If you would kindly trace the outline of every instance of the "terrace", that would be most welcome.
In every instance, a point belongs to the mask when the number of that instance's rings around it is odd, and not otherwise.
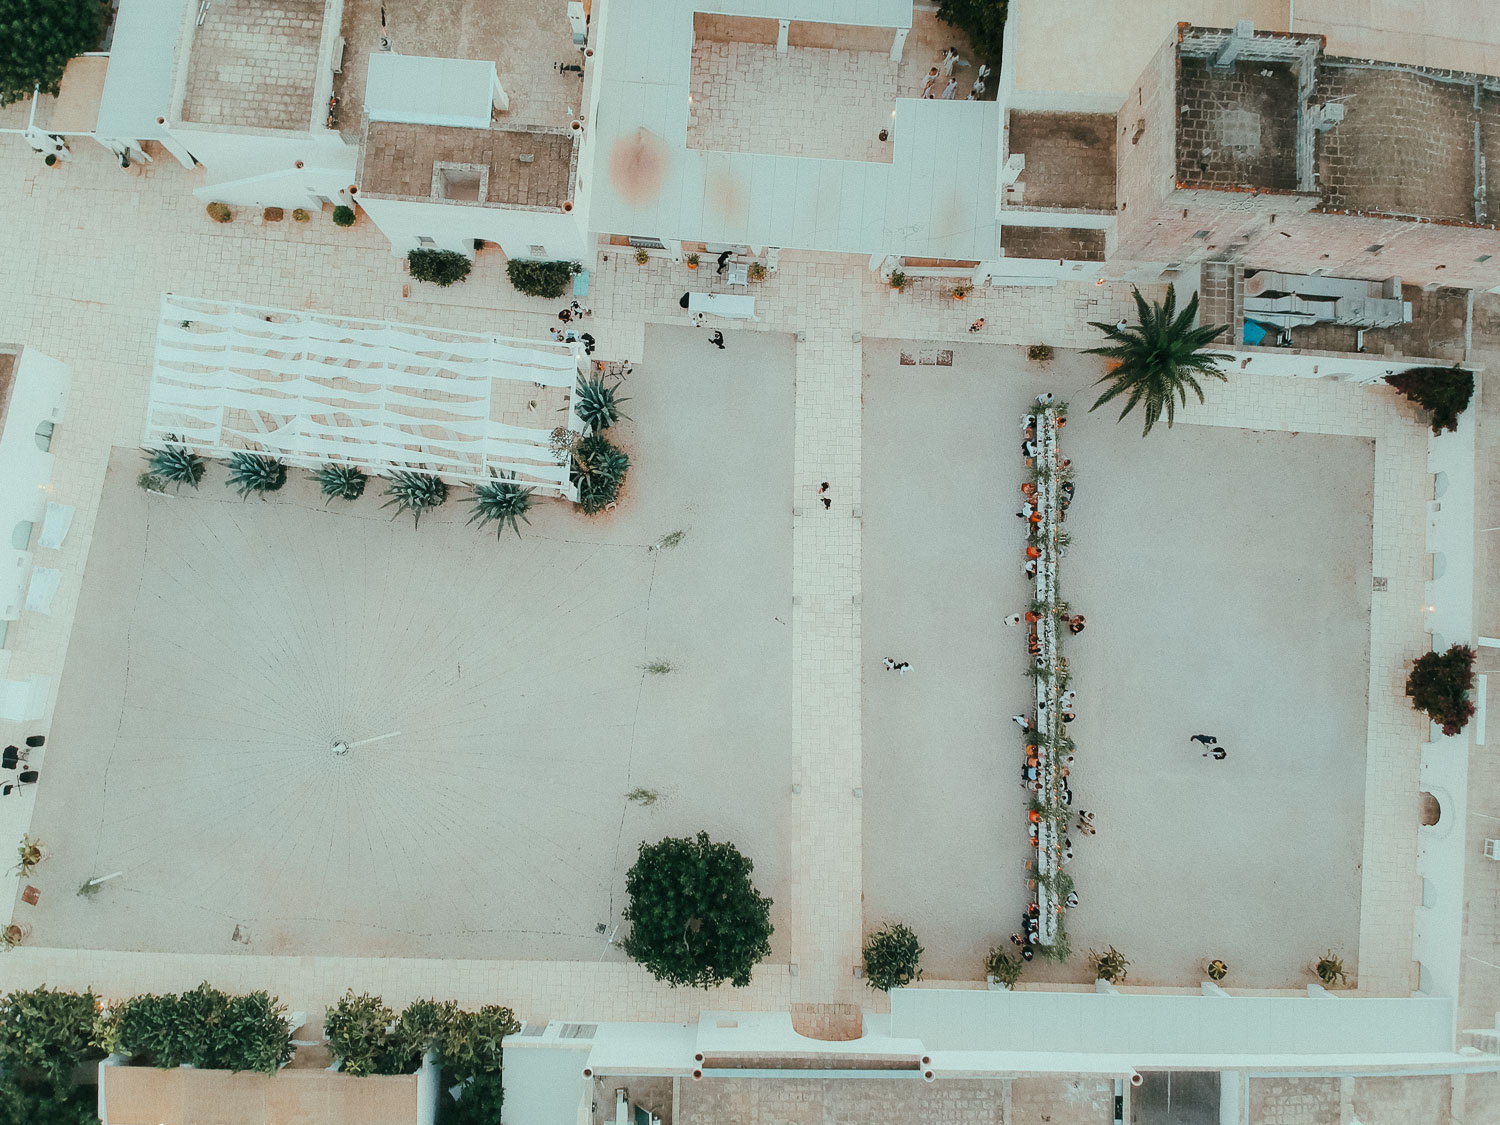
[[[371,121],[367,129],[359,178],[366,195],[559,209],[572,197],[577,148],[576,135],[565,129],[468,128],[378,121]]]
[[[370,57],[383,51],[412,56],[492,62],[509,104],[500,119],[513,126],[565,127],[582,112],[584,54],[574,42],[565,4],[543,0],[499,0],[461,5],[462,10],[410,0],[344,0],[341,36],[345,43],[342,71],[335,76],[333,93],[339,98],[339,117],[347,129],[357,129],[363,116]]]
[[[1094,211],[1113,214],[1116,205],[1114,115],[1012,111],[1009,117],[1007,153],[1025,156],[1025,166],[1017,181],[1006,189],[1006,206],[1011,207]]]
[[[202,125],[307,130],[315,118],[321,52],[328,13],[337,10],[338,0],[280,0],[269,6],[259,0],[218,0],[207,5],[185,48],[188,53],[177,65],[185,70],[181,105],[177,116],[184,122]]]

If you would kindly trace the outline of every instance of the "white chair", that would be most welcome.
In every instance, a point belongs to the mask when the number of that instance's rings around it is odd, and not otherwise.
[[[47,549],[60,549],[70,529],[75,512],[75,507],[54,502],[47,502],[43,526],[38,546]]]
[[[1484,842],[1484,857],[1494,860],[1500,860],[1500,840],[1492,839],[1486,839]]]
[[[728,285],[733,286],[748,286],[748,264],[740,263],[731,263],[728,272]]]

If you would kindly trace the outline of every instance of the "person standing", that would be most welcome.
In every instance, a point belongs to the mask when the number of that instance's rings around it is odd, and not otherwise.
[[[722,275],[727,271],[728,262],[733,252],[732,250],[725,250],[718,255],[717,260],[717,268],[716,273]]]
[[[709,342],[715,346],[720,350],[725,350],[725,347],[722,332],[716,329],[710,333]]]
[[[937,66],[930,67],[930,69],[924,81],[921,94],[922,98],[930,98],[934,96],[934,89],[939,77],[939,71]]]
[[[958,83],[956,78],[950,78],[941,95],[941,100],[954,100],[956,96],[956,92]]]

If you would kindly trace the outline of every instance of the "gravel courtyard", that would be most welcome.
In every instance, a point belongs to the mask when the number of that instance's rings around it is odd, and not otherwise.
[[[589,960],[623,955],[605,945],[624,905],[623,878],[640,841],[704,829],[751,855],[761,891],[775,898],[787,874],[781,831],[789,794],[792,350],[787,336],[742,333],[730,361],[689,329],[652,329],[644,364],[626,382],[620,441],[634,463],[617,513],[590,521],[559,501],[538,504],[521,539],[467,526],[466,488],[418,527],[382,508],[379,481],[355,505],[326,507],[300,471],[270,500],[240,502],[213,465],[199,493],[164,499],[138,490],[139,453],[117,448],[107,478],[32,829],[54,856],[36,874],[35,942],[96,949]],[[89,898],[74,893],[87,878],[123,871]],[[373,739],[401,733],[334,757],[333,739]],[[650,552],[649,545],[676,529],[687,533],[678,547]],[[655,791],[654,804],[626,799],[635,788]],[[673,665],[666,675],[642,670],[652,660]]]
[[[1022,863],[1028,856],[1018,734],[1008,717],[1027,706],[1023,637],[1002,622],[1032,599],[1021,569],[1019,418],[1037,393],[1049,389],[1075,404],[1060,443],[1075,463],[1077,496],[1065,524],[1074,539],[1061,568],[1060,589],[1089,625],[1066,645],[1078,698],[1075,807],[1097,813],[1097,836],[1073,834],[1079,906],[1067,916],[1075,958],[1062,967],[1034,961],[1028,980],[1086,980],[1085,952],[1113,944],[1130,958],[1132,984],[1194,985],[1207,958],[1224,958],[1238,987],[1295,987],[1308,980],[1304,967],[1332,945],[1354,972],[1359,934],[1372,552],[1373,443],[1356,438],[1164,424],[1143,441],[1137,417],[1117,425],[1108,408],[1089,415],[1096,358],[1063,352],[1043,371],[1016,348],[956,347],[952,367],[898,365],[896,344],[867,339],[864,449],[865,923],[907,920],[923,940],[928,977],[979,978],[986,951],[1017,928],[1026,901]],[[1229,752],[1222,763],[1202,757],[1192,733],[1216,735]],[[886,655],[913,664],[905,677],[882,670]]]

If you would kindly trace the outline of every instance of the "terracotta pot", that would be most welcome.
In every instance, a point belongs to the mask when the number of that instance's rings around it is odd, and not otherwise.
[[[695,271],[699,268],[697,263],[689,262],[686,264],[688,269]]]
[[[1038,547],[1031,546],[1026,547],[1026,556],[1030,559],[1039,559],[1041,553]]]

